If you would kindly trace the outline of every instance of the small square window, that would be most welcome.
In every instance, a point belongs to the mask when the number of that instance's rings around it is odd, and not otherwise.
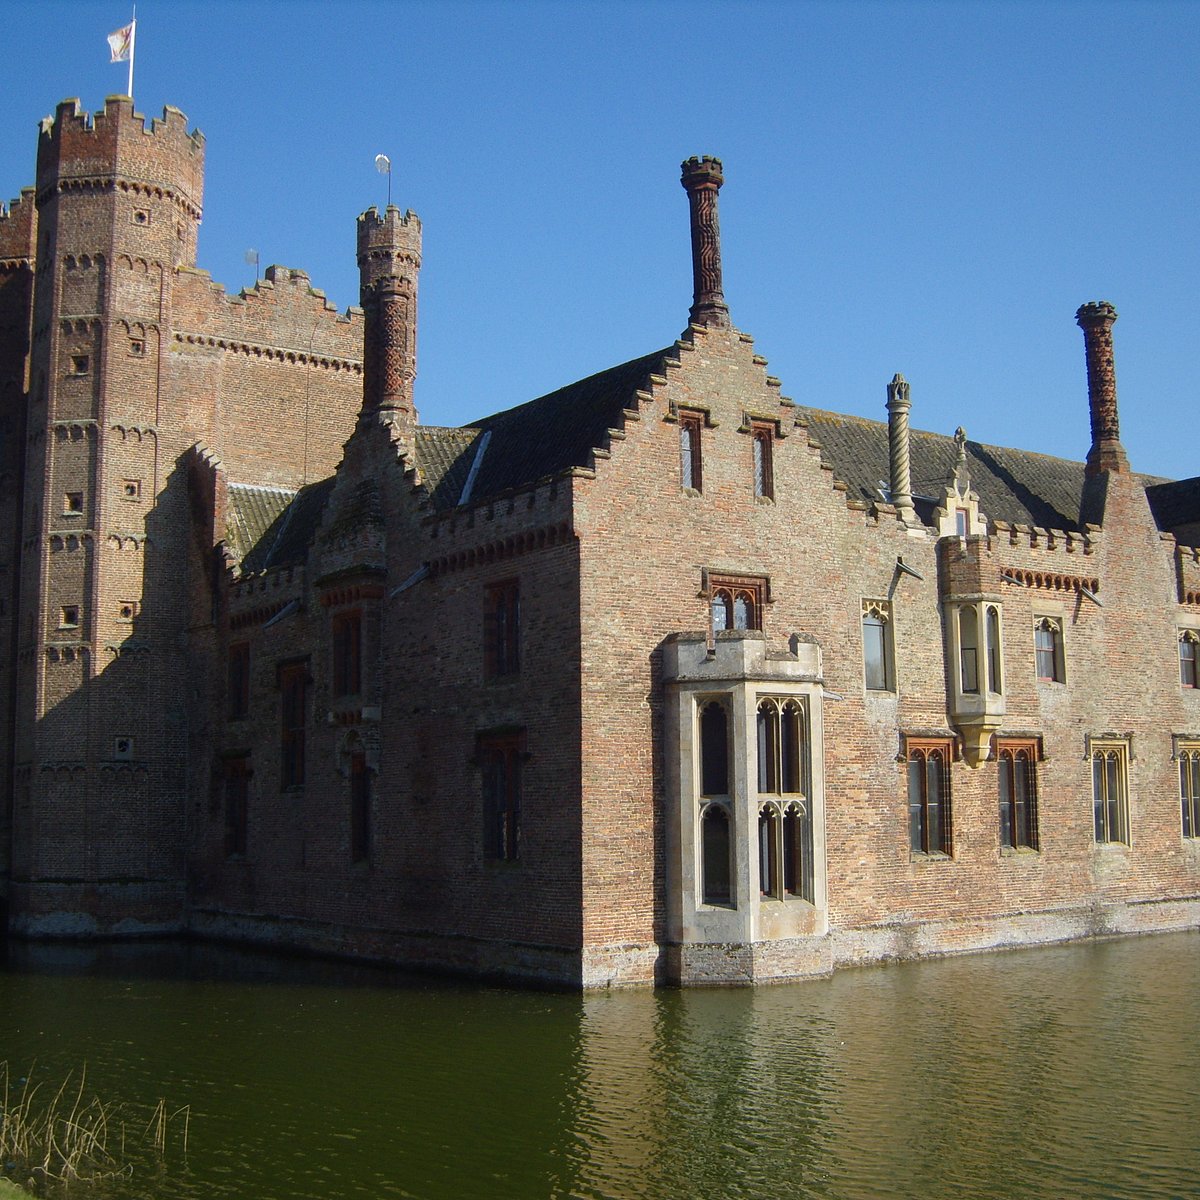
[[[63,511],[64,515],[75,515],[82,514],[84,510],[84,496],[82,492],[66,492],[64,498]]]
[[[86,354],[71,355],[70,362],[70,372],[72,375],[79,376],[87,375],[90,370],[90,356]]]
[[[135,600],[122,600],[118,602],[118,620],[122,622],[131,622],[139,615],[140,609],[140,603]]]
[[[124,499],[134,501],[141,499],[141,479],[124,479],[122,482],[122,494]]]
[[[120,760],[132,760],[134,753],[134,741],[132,737],[125,735],[120,735],[114,738],[113,749],[114,758]]]
[[[151,218],[149,210],[139,208],[134,210],[133,215],[133,224],[143,226],[150,224]]]
[[[78,605],[66,605],[61,607],[60,628],[67,629],[79,628],[79,620],[80,610]]]
[[[139,338],[131,338],[129,342],[129,354],[134,357],[145,357],[146,345],[144,340]]]

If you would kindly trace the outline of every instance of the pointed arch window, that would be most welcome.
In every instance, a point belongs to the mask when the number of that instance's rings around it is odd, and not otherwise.
[[[869,690],[882,691],[895,691],[895,680],[892,623],[892,606],[888,600],[863,600],[862,605],[862,625],[865,687]]]
[[[729,712],[723,699],[713,698],[701,703],[698,714],[700,761],[699,827],[700,831],[700,899],[705,904],[728,906],[734,903],[732,860],[733,844],[730,790]]]
[[[1128,744],[1124,741],[1105,741],[1091,740],[1090,745],[1093,785],[1094,832],[1096,844],[1130,844],[1128,804]]]
[[[998,739],[996,751],[998,774],[1000,839],[1002,848],[1010,849],[1038,849],[1038,842],[1036,764],[1038,747],[1035,740]]]
[[[797,897],[815,904],[811,800],[808,781],[808,721],[803,703],[795,699],[767,698],[759,702],[756,715],[757,778],[759,834],[759,886],[761,895],[778,899]]]
[[[1179,639],[1180,686],[1191,688],[1200,687],[1200,631],[1188,629],[1181,632]]]
[[[907,744],[907,782],[909,817],[910,847],[913,853],[929,855],[951,855],[952,844],[951,777],[952,743],[950,739],[910,739]]]
[[[707,583],[710,599],[712,627],[714,633],[730,630],[757,630],[762,628],[763,604],[766,588],[766,581],[759,577],[743,577],[714,575],[709,575]]]
[[[1192,839],[1200,839],[1200,742],[1181,742],[1178,746],[1178,753],[1182,825],[1182,837]]]

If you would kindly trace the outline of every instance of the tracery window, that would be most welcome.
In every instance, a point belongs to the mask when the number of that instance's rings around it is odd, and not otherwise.
[[[950,855],[952,844],[951,779],[952,742],[948,739],[923,739],[909,738],[907,744],[907,782],[909,817],[910,847],[913,853]]]
[[[708,581],[713,631],[761,629],[763,600],[765,592],[765,581],[759,578],[710,575]]]
[[[1035,621],[1035,642],[1036,672],[1039,680],[1047,682],[1065,682],[1062,623],[1058,618],[1043,616]]]
[[[1032,740],[1002,739],[997,742],[1000,838],[1002,847],[1009,849],[1038,849],[1038,841],[1036,764],[1037,758],[1037,743]]]
[[[700,894],[702,903],[727,906],[734,902],[732,882],[732,814],[730,808],[730,781],[729,712],[722,699],[710,699],[701,704],[698,715],[700,750]]]
[[[1179,639],[1180,686],[1194,688],[1200,685],[1200,634],[1195,629],[1188,629],[1181,632]]]
[[[894,690],[894,670],[892,624],[892,610],[890,602],[882,600],[863,600],[862,605],[862,623],[865,685],[868,690],[887,691]]]
[[[1200,839],[1200,742],[1181,742],[1178,746],[1178,753],[1182,826],[1182,837],[1192,839]]]
[[[1094,832],[1097,844],[1130,843],[1127,772],[1128,744],[1124,741],[1104,741],[1092,740],[1090,744],[1093,781]]]
[[[791,896],[815,902],[811,805],[808,782],[808,743],[806,713],[800,701],[771,698],[759,702],[756,719],[759,832],[759,877],[761,894],[779,899]]]

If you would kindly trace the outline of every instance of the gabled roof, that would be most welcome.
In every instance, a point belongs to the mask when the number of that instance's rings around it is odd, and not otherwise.
[[[1173,532],[1185,544],[1200,544],[1200,476],[1183,480],[1160,483],[1147,487],[1147,496],[1156,521],[1160,529]]]
[[[571,468],[588,466],[592,449],[605,445],[608,429],[621,427],[621,413],[650,374],[663,372],[665,359],[673,352],[670,347],[608,369],[512,409],[480,419],[460,429],[417,428],[417,460],[433,507],[441,512],[458,505],[473,466],[479,466],[469,495],[472,503],[548,478]]]

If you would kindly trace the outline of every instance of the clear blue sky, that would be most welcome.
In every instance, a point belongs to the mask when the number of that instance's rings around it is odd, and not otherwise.
[[[685,325],[691,294],[687,207],[678,165],[689,154],[716,154],[726,163],[721,205],[725,291],[736,326],[752,334],[787,394],[801,403],[883,418],[886,382],[899,370],[912,384],[914,426],[949,433],[962,423],[972,439],[1082,459],[1089,441],[1083,344],[1073,313],[1084,300],[1110,299],[1122,314],[1114,330],[1122,436],[1135,469],[1178,478],[1200,474],[1195,399],[1200,163],[1200,3],[949,3],[459,2],[224,3],[140,0],[135,90],[139,112],[179,106],[209,139],[200,264],[232,291],[253,281],[243,253],[255,246],[266,263],[302,267],[339,307],[357,302],[354,217],[386,196],[373,156],[392,156],[394,201],[424,221],[417,399],[423,422],[457,425],[672,342]],[[0,197],[33,183],[37,120],[68,96],[93,109],[126,86],[126,67],[109,64],[105,36],[130,18],[126,4],[7,1],[4,116],[0,123]]]

